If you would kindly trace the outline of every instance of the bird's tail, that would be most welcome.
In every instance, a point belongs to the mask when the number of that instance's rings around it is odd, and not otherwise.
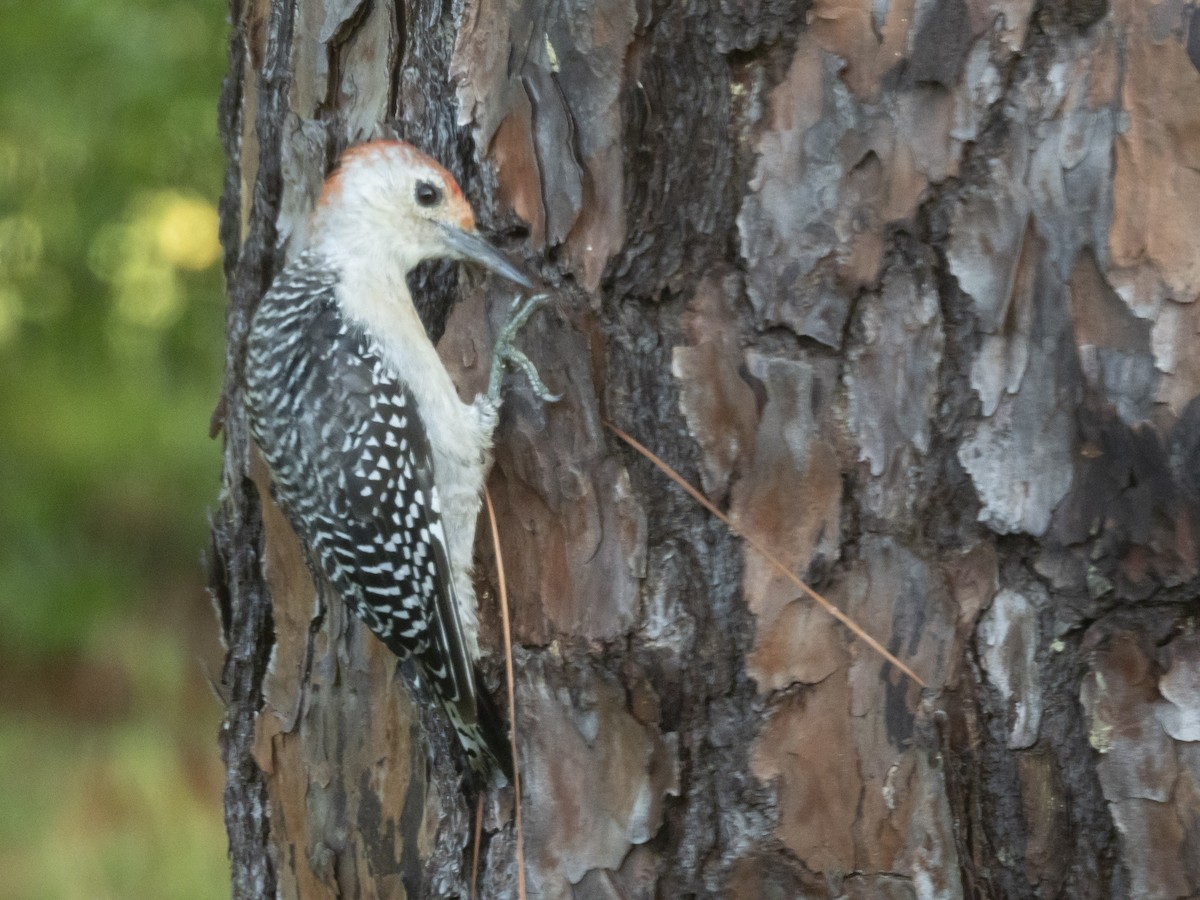
[[[500,711],[488,693],[482,689],[483,678],[476,672],[476,685],[480,687],[474,699],[474,721],[468,721],[470,710],[463,710],[458,703],[446,703],[446,708],[466,754],[471,769],[487,785],[499,786],[513,781],[513,759],[509,740]]]

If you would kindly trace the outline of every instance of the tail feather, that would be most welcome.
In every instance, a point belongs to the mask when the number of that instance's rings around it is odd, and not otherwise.
[[[513,756],[501,713],[493,700],[484,690],[479,690],[474,698],[467,698],[460,704],[443,702],[465,752],[471,769],[487,784],[495,783],[497,774],[510,784],[513,780]],[[476,685],[481,688],[484,682],[476,672]],[[469,709],[473,699],[474,710]]]
[[[492,698],[485,690],[479,689],[476,698],[478,729],[493,764],[510,783],[513,781],[514,763],[510,741],[502,714]],[[483,681],[477,672],[476,682],[482,689]]]

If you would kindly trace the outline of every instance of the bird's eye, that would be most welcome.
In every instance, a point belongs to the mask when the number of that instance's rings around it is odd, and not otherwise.
[[[438,187],[431,183],[426,181],[419,181],[416,186],[415,193],[415,198],[418,204],[423,207],[433,207],[442,201],[442,192]]]

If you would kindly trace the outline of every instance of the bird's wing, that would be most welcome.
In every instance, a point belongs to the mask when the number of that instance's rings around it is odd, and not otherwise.
[[[329,349],[311,359],[309,377],[326,380],[327,390],[312,392],[322,400],[303,417],[301,440],[312,442],[327,459],[313,474],[330,473],[316,487],[332,517],[323,530],[333,536],[320,551],[323,568],[336,589],[381,640],[400,656],[416,656],[443,700],[454,704],[468,724],[476,719],[473,666],[463,640],[446,537],[440,515],[431,448],[409,388],[393,377],[363,336],[348,326],[331,300],[313,322],[316,345]]]

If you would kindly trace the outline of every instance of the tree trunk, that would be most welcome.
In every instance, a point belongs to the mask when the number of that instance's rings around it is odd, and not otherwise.
[[[645,0],[376,0],[233,0],[230,70],[220,110],[229,167],[221,219],[230,297],[223,499],[214,524],[213,582],[227,642],[226,805],[235,898],[466,896],[472,819],[443,724],[410,695],[403,668],[310,577],[247,434],[240,367],[249,315],[274,274],[303,241],[308,211],[337,152],[364,137],[399,134],[459,175],[480,219],[556,286],[559,304],[525,331],[524,345],[561,401],[543,408],[515,378],[502,417],[491,479],[512,606],[526,867],[531,897],[1180,897],[1200,895],[1200,531],[1200,259],[1193,236],[1200,231],[1200,14],[1180,0],[696,0],[674,3]],[[425,317],[467,398],[482,383],[495,319],[507,298],[440,266],[420,275]],[[836,623],[602,424],[608,420],[647,445],[921,675],[924,691]],[[480,896],[516,896],[511,790],[485,803]],[[477,553],[484,641],[495,688],[502,665],[494,558],[485,521]]]

